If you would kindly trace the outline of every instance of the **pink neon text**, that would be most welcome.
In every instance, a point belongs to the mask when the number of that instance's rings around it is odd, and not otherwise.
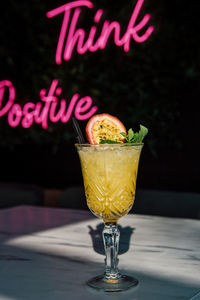
[[[22,128],[28,128],[32,126],[34,122],[41,125],[43,129],[47,129],[49,120],[54,123],[60,121],[63,123],[67,123],[74,112],[74,116],[79,120],[84,120],[88,119],[96,112],[98,108],[96,106],[92,106],[92,99],[89,95],[81,98],[79,94],[74,94],[71,99],[67,108],[67,102],[64,98],[60,100],[60,106],[58,103],[58,96],[60,96],[62,89],[61,87],[57,87],[58,83],[58,79],[54,79],[47,94],[46,89],[42,89],[40,92],[40,102],[35,103],[31,102],[27,102],[22,108],[18,103],[14,103],[15,99],[15,89],[11,81],[7,80],[0,81],[0,118],[8,113],[8,122],[11,127],[17,127],[21,121]],[[4,101],[5,91],[6,87],[8,90],[8,99]]]
[[[77,43],[77,51],[79,54],[83,54],[87,52],[87,51],[94,52],[100,49],[102,50],[106,47],[109,37],[114,30],[114,42],[116,46],[123,46],[124,51],[127,52],[130,50],[130,45],[131,39],[138,43],[142,43],[147,40],[154,30],[154,26],[149,26],[144,33],[139,37],[138,32],[146,26],[150,18],[150,14],[147,14],[136,24],[137,19],[143,5],[144,0],[138,0],[134,8],[127,27],[126,31],[120,39],[121,28],[120,23],[116,21],[110,22],[107,20],[104,21],[101,31],[100,36],[97,38],[95,37],[97,28],[96,26],[92,26],[89,32],[87,40],[85,42],[85,37],[86,35],[85,30],[81,28],[77,28],[77,25],[81,11],[81,7],[93,8],[93,3],[86,0],[81,1],[75,1],[67,3],[48,12],[47,13],[47,17],[50,18],[54,17],[64,12],[64,16],[57,45],[55,60],[57,64],[61,64],[62,60],[62,52],[64,61],[70,61],[75,46]],[[94,23],[98,24],[103,14],[103,10],[99,9],[96,13],[94,17]],[[70,22],[70,15],[73,8],[74,11]],[[96,42],[93,40],[96,39]]]

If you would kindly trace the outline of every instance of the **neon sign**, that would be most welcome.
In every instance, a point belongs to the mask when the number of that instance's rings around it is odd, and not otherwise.
[[[34,122],[41,125],[43,129],[47,129],[49,120],[54,123],[60,121],[67,124],[74,110],[75,117],[79,120],[84,120],[88,119],[97,111],[97,107],[95,106],[92,107],[92,99],[89,95],[81,98],[79,94],[74,94],[71,99],[67,108],[67,102],[65,99],[61,99],[58,105],[58,96],[60,96],[62,92],[62,87],[57,87],[58,83],[58,79],[54,79],[51,84],[50,88],[47,95],[46,89],[42,89],[40,92],[40,102],[35,103],[31,102],[26,103],[23,108],[18,104],[14,103],[15,99],[15,89],[11,81],[6,80],[0,81],[0,118],[8,113],[8,122],[11,127],[17,127],[21,122],[22,128],[28,128],[32,126]],[[6,86],[8,89],[8,99],[6,104],[2,105],[4,100],[5,90]]]
[[[94,52],[98,50],[103,50],[106,46],[109,38],[113,30],[114,33],[114,42],[117,47],[123,46],[124,51],[127,52],[130,50],[130,46],[131,38],[138,43],[142,43],[147,40],[154,30],[154,26],[149,26],[144,33],[139,37],[138,32],[146,26],[150,18],[150,14],[146,14],[140,22],[136,25],[137,18],[143,5],[144,0],[137,0],[137,2],[130,18],[126,31],[120,39],[121,27],[118,21],[109,22],[108,19],[104,21],[101,31],[100,35],[94,43],[97,27],[92,25],[87,40],[85,40],[85,30],[81,28],[76,28],[79,17],[81,13],[81,7],[93,8],[93,3],[87,0],[80,1],[75,1],[67,3],[48,12],[47,13],[47,17],[50,18],[54,17],[64,12],[64,15],[56,50],[55,60],[57,64],[61,64],[62,60],[62,51],[63,53],[63,58],[66,62],[70,60],[76,44],[77,44],[77,51],[79,54],[83,54],[87,52],[87,51]],[[103,9],[98,9],[94,17],[94,23],[98,24],[103,14]],[[70,15],[73,8],[74,10],[70,23]],[[68,28],[68,34],[66,33]]]
[[[119,47],[123,47],[124,52],[130,51],[130,44],[132,40],[138,43],[143,43],[148,39],[154,30],[154,26],[150,26],[144,31],[151,15],[147,14],[137,23],[138,17],[143,5],[144,0],[137,0],[136,4],[130,17],[125,33],[121,36],[121,27],[119,22],[115,21],[111,22],[105,19],[101,29],[100,35],[96,38],[97,26],[104,13],[102,9],[98,9],[93,18],[95,25],[91,27],[86,39],[86,31],[82,28],[76,28],[83,7],[93,9],[93,3],[88,0],[80,0],[67,3],[50,11],[46,14],[48,18],[52,18],[63,13],[64,13],[62,24],[58,40],[55,58],[56,64],[62,64],[62,59],[68,62],[71,58],[76,46],[77,53],[81,55],[88,51],[93,52],[105,49],[109,38],[112,33],[114,34],[114,44]],[[62,88],[58,86],[58,79],[54,79],[47,94],[46,89],[41,89],[39,102],[35,103],[31,102],[27,102],[23,107],[19,104],[15,103],[15,89],[11,81],[7,80],[0,81],[0,117],[7,115],[8,119],[8,124],[12,127],[16,127],[21,124],[23,128],[30,128],[34,123],[41,124],[43,129],[47,129],[49,120],[53,123],[59,122],[67,123],[73,114],[79,120],[85,120],[90,118],[98,109],[96,106],[92,106],[92,97],[86,96],[81,98],[79,94],[74,94],[71,99],[68,105],[65,99],[59,99],[62,92]],[[8,99],[5,101],[5,90],[8,90]],[[139,35],[139,33],[143,28],[143,34]]]

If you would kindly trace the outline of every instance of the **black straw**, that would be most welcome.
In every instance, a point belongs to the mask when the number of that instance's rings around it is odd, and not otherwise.
[[[85,142],[84,138],[78,123],[76,119],[73,117],[72,116],[73,127],[75,131],[76,135],[76,139],[79,144],[84,144]]]

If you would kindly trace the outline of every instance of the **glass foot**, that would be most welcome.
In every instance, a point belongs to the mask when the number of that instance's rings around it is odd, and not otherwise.
[[[95,289],[106,292],[118,292],[127,290],[130,288],[136,287],[138,284],[139,283],[137,279],[134,278],[129,276],[123,275],[118,279],[114,280],[105,278],[104,275],[100,275],[100,276],[95,277],[87,281],[87,285]]]

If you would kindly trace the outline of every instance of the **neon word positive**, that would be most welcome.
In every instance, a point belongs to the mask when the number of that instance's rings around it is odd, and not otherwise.
[[[55,60],[57,64],[61,64],[62,60],[62,52],[63,54],[63,58],[66,62],[70,60],[76,44],[77,44],[77,52],[82,55],[88,51],[93,52],[104,49],[112,32],[114,32],[114,42],[117,47],[123,46],[124,51],[127,52],[130,50],[130,45],[131,39],[138,43],[142,43],[147,40],[154,30],[154,26],[149,26],[144,33],[139,36],[138,33],[141,30],[146,26],[150,18],[150,14],[147,14],[136,24],[137,19],[143,5],[144,0],[138,0],[134,8],[127,27],[126,31],[120,39],[121,29],[120,23],[116,21],[110,22],[107,20],[104,21],[99,38],[96,37],[97,26],[92,26],[89,32],[87,39],[85,39],[86,34],[84,28],[77,28],[77,24],[81,13],[81,7],[93,8],[93,3],[87,0],[83,0],[81,1],[75,1],[67,3],[48,12],[47,13],[47,17],[50,18],[54,17],[60,14],[64,13],[63,20],[61,28],[57,45]],[[103,9],[98,9],[94,16],[94,23],[98,24],[103,14]],[[70,14],[73,9],[73,14],[70,21]]]
[[[58,86],[58,80],[54,79],[47,94],[46,89],[41,89],[40,94],[40,102],[35,103],[31,102],[27,102],[22,108],[18,103],[14,103],[15,99],[15,89],[11,81],[7,80],[0,81],[0,118],[8,113],[8,122],[11,127],[17,127],[21,122],[22,128],[28,128],[32,126],[34,122],[41,125],[43,129],[47,129],[49,120],[54,123],[60,121],[63,123],[67,123],[69,120],[73,112],[75,117],[79,120],[84,120],[88,119],[97,111],[97,107],[95,106],[92,107],[92,99],[89,95],[81,98],[79,94],[74,94],[71,99],[67,108],[67,102],[65,99],[61,99],[59,104],[58,101],[58,96],[60,96],[62,92],[62,88]],[[8,97],[7,101],[4,100],[6,86],[8,89]],[[5,104],[3,106],[3,100]]]

